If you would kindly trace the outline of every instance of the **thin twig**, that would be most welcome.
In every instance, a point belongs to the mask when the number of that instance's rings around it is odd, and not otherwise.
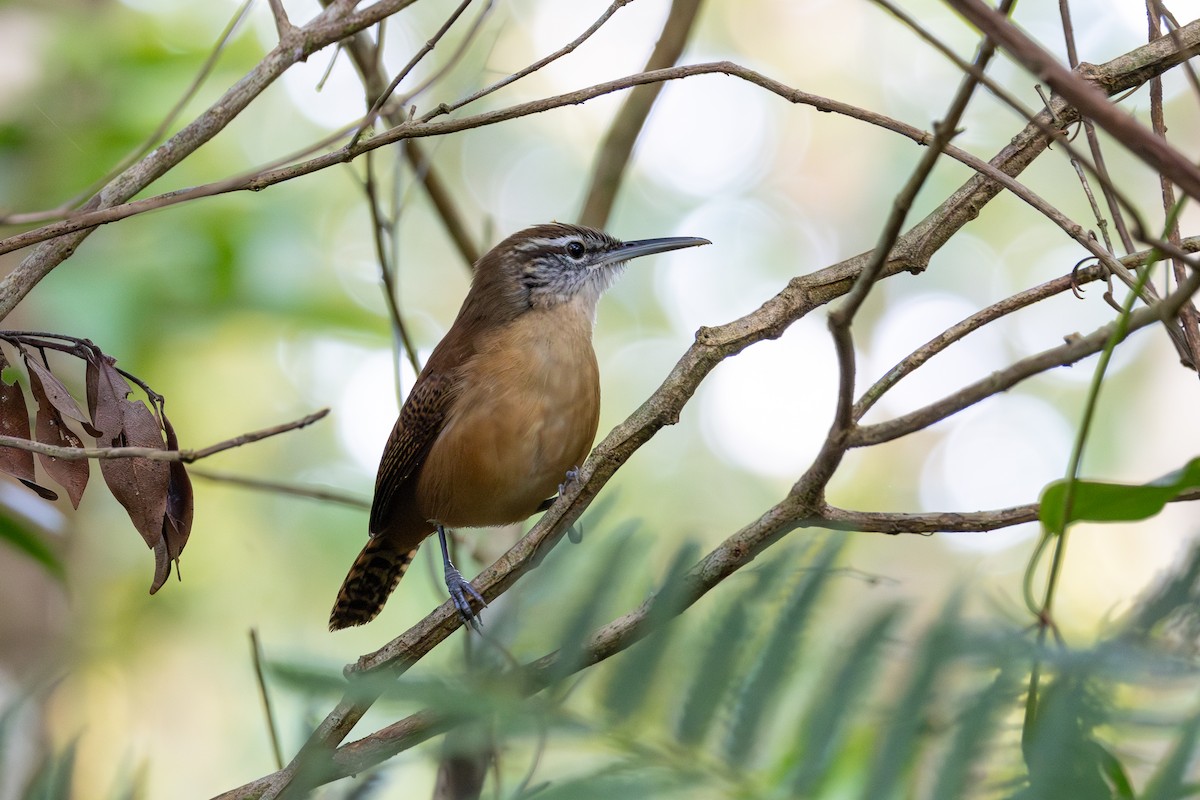
[[[1107,276],[1109,271],[1101,265],[1093,265],[1022,291],[989,306],[950,327],[909,354],[864,392],[854,407],[852,417],[856,422],[889,390],[903,378],[914,371],[934,356],[972,332],[1007,315],[1065,291]],[[1121,262],[1128,268],[1136,269],[1146,263],[1155,250],[1144,250],[1122,258]],[[1189,252],[1200,251],[1200,235],[1180,241],[1180,248]]]
[[[1179,315],[1184,339],[1194,367],[1200,372],[1200,317],[1194,304],[1190,301],[1183,306]],[[1168,241],[1177,246],[1182,240],[1177,216],[1171,213],[1176,204],[1176,199],[1173,184],[1164,174],[1159,177],[1164,218],[1174,221],[1164,233]],[[1166,126],[1163,109],[1163,91],[1161,77],[1156,76],[1150,80],[1150,112],[1152,129],[1156,135],[1166,139]],[[1161,38],[1162,34],[1159,25],[1159,15],[1156,10],[1158,0],[1147,0],[1148,35],[1151,42]],[[1173,256],[1170,261],[1176,283],[1181,283],[1186,280],[1187,270],[1182,260]]]
[[[947,0],[949,5],[969,20],[972,24],[991,37],[1025,68],[1050,85],[1053,90],[1067,99],[1084,117],[1089,118],[1151,168],[1170,177],[1190,197],[1200,200],[1200,168],[1188,158],[1138,123],[1134,117],[1110,103],[1103,92],[1062,65],[1053,56],[1005,18],[980,0]],[[1189,47],[1188,55],[1200,52],[1200,47]]]
[[[579,104],[603,95],[644,84],[708,74],[724,74],[755,84],[792,103],[808,105],[825,112],[841,114],[902,135],[924,146],[932,139],[932,134],[881,114],[795,89],[733,62],[712,62],[641,73],[576,91],[468,117],[437,122],[411,121],[359,142],[353,150],[344,147],[325,155],[295,164],[97,210],[79,213],[66,220],[0,240],[0,254],[188,200],[233,191],[261,189],[350,161],[368,151],[406,139],[439,136],[503,122],[561,107]],[[1140,48],[1088,71],[1091,80],[1109,93],[1120,93],[1178,64],[1191,50],[1200,48],[1200,19],[1179,30],[1185,50],[1161,46],[1163,41]],[[18,269],[0,283],[0,319],[36,282],[41,264]],[[946,153],[971,167],[980,161],[957,148],[947,148]],[[1059,114],[1066,124],[1076,119],[1065,104]],[[1038,137],[1050,121],[1033,118]],[[1026,146],[1018,148],[1031,158],[1037,154]],[[1028,132],[1021,133],[1022,140],[1029,138]]]
[[[541,69],[556,60],[574,51],[604,25],[612,15],[621,8],[629,4],[633,0],[615,0],[588,29],[562,48],[516,72],[451,104],[442,104],[421,118],[421,122],[426,122],[438,116],[448,114],[495,92]]]
[[[296,28],[290,21],[283,5],[282,0],[268,0],[269,5],[274,19],[280,43],[291,40],[295,34]]]
[[[166,450],[149,447],[104,447],[78,448],[54,446],[12,436],[0,435],[0,446],[29,451],[63,460],[138,458],[156,461],[191,463],[224,451],[307,426],[323,418],[330,412],[325,408],[294,421],[251,432],[199,449]]]
[[[251,628],[249,632],[251,645],[252,661],[260,696],[264,711],[274,758],[278,769],[283,769],[283,760],[275,717],[266,684],[263,663],[262,647],[256,628]]]
[[[334,490],[299,485],[193,467],[187,471],[190,476],[259,491],[307,498],[319,501],[336,503],[359,509],[370,509],[371,501],[360,496]]]
[[[55,209],[40,212],[0,215],[0,224],[21,225],[59,219],[65,215],[145,154],[160,141],[211,73],[224,49],[253,6],[254,0],[244,0],[225,27],[191,83],[152,133],[109,172],[72,198]]]
[[[437,32],[417,51],[384,89],[375,96],[367,113],[347,146],[353,148],[379,115],[381,110],[397,87],[411,72],[436,46],[470,4],[473,0],[463,0],[444,22]],[[376,46],[376,53],[382,53],[382,46]],[[379,67],[379,59],[375,60],[375,66]]]
[[[446,61],[422,81],[396,99],[396,105],[400,108],[408,107],[412,100],[419,96],[440,80],[461,61],[483,28],[483,24],[494,7],[495,0],[486,0],[455,50]]]
[[[1095,128],[1090,119],[1084,118],[1082,123],[1103,194],[1126,253],[1130,253],[1135,249],[1119,203],[1112,189],[1113,183],[1109,176]],[[1107,250],[1114,252],[1108,230],[1107,222],[1100,211],[1091,190],[1082,166],[1072,155],[1070,160],[1079,177],[1092,209]],[[1080,66],[1070,10],[1069,0],[1060,0],[1059,5],[1069,65],[1073,70]]]
[[[893,440],[925,428],[987,398],[1011,388],[1025,379],[1057,367],[1069,365],[1103,350],[1116,323],[1110,323],[1085,336],[1075,337],[1062,345],[1025,358],[920,409],[885,422],[857,428],[851,438],[850,447],[864,447]],[[1180,306],[1190,298],[1200,286],[1200,270],[1194,269],[1184,283],[1174,292],[1153,306],[1141,308],[1131,314],[1126,335],[1177,313]]]
[[[599,228],[605,228],[636,141],[664,84],[657,83],[635,87],[626,97],[596,155],[590,183],[579,220],[584,225]],[[677,62],[687,43],[700,9],[701,0],[674,0],[658,41],[643,71],[649,71],[672,66]]]
[[[409,333],[398,304],[398,288],[396,282],[398,266],[389,256],[389,252],[384,239],[386,230],[395,239],[398,219],[385,217],[377,192],[373,159],[368,157],[366,164],[366,176],[364,186],[371,215],[372,233],[379,265],[383,293],[397,347],[402,350],[416,374],[421,373],[421,366],[414,343]],[[399,372],[397,368],[397,385],[399,380]]]

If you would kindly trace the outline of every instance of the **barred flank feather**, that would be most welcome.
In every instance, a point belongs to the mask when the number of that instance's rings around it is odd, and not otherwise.
[[[353,564],[340,590],[330,617],[329,628],[333,631],[370,622],[378,614],[415,557],[418,548],[400,554],[380,536],[370,539]]]

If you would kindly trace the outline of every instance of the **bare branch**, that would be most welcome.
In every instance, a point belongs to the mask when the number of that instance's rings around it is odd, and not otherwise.
[[[972,332],[1011,313],[1034,304],[1054,295],[1109,275],[1107,268],[1102,265],[1093,265],[1022,291],[989,306],[947,329],[914,351],[891,369],[864,393],[853,409],[853,419],[858,421],[884,393],[935,355]],[[1146,263],[1156,251],[1146,250],[1122,258],[1121,262],[1128,268],[1136,269]],[[1190,237],[1180,242],[1180,248],[1192,253],[1200,249],[1200,237]]]
[[[111,181],[84,206],[85,211],[107,208],[124,202],[158,179],[218,133],[289,67],[313,53],[410,5],[414,0],[379,0],[361,11],[354,11],[347,2],[337,2],[279,44],[250,72],[230,88],[206,111],[159,147]],[[70,255],[90,233],[90,227],[73,228],[69,234],[38,248],[0,281],[0,318],[6,317],[15,305],[47,274]]]
[[[1078,75],[1060,64],[1057,59],[1002,16],[979,0],[947,0],[948,4],[997,42],[1016,60],[1060,94],[1085,117],[1091,119],[1110,135],[1147,164],[1173,181],[1190,197],[1200,200],[1200,168],[1139,123],[1130,115],[1109,102],[1102,91],[1082,76],[1094,75],[1092,65],[1081,65]],[[1184,53],[1188,58],[1200,51],[1200,45],[1192,44]],[[1150,45],[1166,41],[1165,37]]]
[[[421,120],[426,121],[432,118],[450,113],[488,95],[541,69],[556,60],[574,51],[604,25],[616,11],[628,4],[632,0],[615,0],[588,29],[562,48],[519,71],[508,76],[452,104],[441,104]]]
[[[295,34],[296,28],[290,21],[286,12],[283,6],[282,0],[268,0],[276,26],[278,37],[280,42],[291,41]]]
[[[758,85],[792,103],[810,105],[820,111],[841,114],[898,133],[920,144],[928,144],[933,135],[875,112],[794,89],[732,62],[713,62],[641,73],[577,91],[456,120],[427,122],[437,111],[415,121],[408,122],[360,142],[353,150],[344,147],[332,153],[287,167],[259,172],[252,176],[236,178],[72,216],[70,219],[0,240],[0,254],[152,210],[198,198],[231,191],[257,190],[352,160],[366,151],[405,139],[443,135],[502,122],[560,107],[578,104],[602,95],[643,84],[707,74],[723,73]],[[1200,19],[1178,30],[1179,40],[1188,51],[1163,45],[1165,38],[1089,70],[1090,79],[1109,93],[1121,92],[1178,64],[1184,53],[1200,47]],[[1021,133],[1007,151],[1028,163],[1046,147],[1041,130],[1051,125],[1049,115]],[[13,296],[14,286],[21,289],[20,297],[31,287],[19,275],[20,268],[0,283],[0,316],[5,315],[20,298]],[[946,148],[947,154],[974,168],[981,161],[955,148]],[[1065,103],[1056,113],[1064,126],[1078,118]]]
[[[635,143],[662,88],[661,82],[635,87],[625,99],[597,153],[591,181],[579,220],[581,224],[599,228],[605,227]],[[701,0],[674,0],[659,39],[643,71],[648,72],[674,65],[684,50],[700,8]]]
[[[351,139],[348,146],[353,149],[366,130],[374,121],[397,87],[411,72],[436,46],[470,4],[473,0],[462,0],[459,5],[450,15],[434,35],[411,57],[409,62],[402,68],[388,85],[374,97],[369,110]],[[375,59],[373,65],[378,68],[380,59]]]
[[[168,450],[149,447],[102,447],[84,448],[58,447],[16,437],[0,435],[0,447],[9,447],[33,452],[63,460],[142,458],[147,460],[190,463],[229,449],[235,448],[283,433],[305,427],[323,418],[330,412],[325,408],[294,421],[251,432],[199,449]]]
[[[850,447],[862,447],[886,442],[928,427],[988,397],[1011,388],[1023,380],[1053,368],[1072,364],[1103,349],[1116,326],[1114,321],[1085,336],[1074,337],[1064,344],[1025,358],[936,402],[910,413],[886,422],[858,428],[851,436]],[[1200,271],[1193,271],[1187,280],[1173,293],[1154,305],[1139,309],[1131,314],[1127,334],[1146,326],[1174,316],[1182,305],[1200,288]]]
[[[371,501],[367,498],[334,490],[268,480],[255,477],[234,474],[193,467],[187,471],[190,476],[232,485],[253,490],[307,498],[315,500],[336,503],[359,509],[370,509]]]

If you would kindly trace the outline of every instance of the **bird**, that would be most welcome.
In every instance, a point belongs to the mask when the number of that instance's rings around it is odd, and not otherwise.
[[[448,555],[445,528],[487,528],[523,521],[547,505],[589,453],[598,428],[600,400],[599,370],[591,339],[598,300],[630,259],[712,243],[700,237],[672,237],[623,242],[596,228],[548,222],[513,233],[475,263],[471,285],[453,324],[431,354],[409,392],[385,446],[377,474],[369,522],[369,537],[341,586],[329,620],[330,631],[367,623],[378,615],[427,536],[438,533],[446,585],[454,605],[465,622],[479,630],[472,602],[486,607],[485,599],[465,580]]]

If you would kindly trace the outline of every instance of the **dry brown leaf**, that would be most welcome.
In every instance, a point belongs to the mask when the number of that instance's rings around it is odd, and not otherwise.
[[[25,361],[31,376],[31,382],[35,375],[41,384],[46,396],[62,417],[68,418],[79,422],[90,436],[98,436],[99,432],[92,425],[88,417],[84,413],[61,381],[44,365],[36,357],[32,358],[25,352]]]
[[[29,374],[31,391],[38,406],[35,422],[36,441],[53,446],[82,448],[83,443],[80,437],[68,427],[58,408],[48,397],[39,372],[31,368]],[[77,508],[88,481],[89,469],[87,460],[69,460],[38,454],[38,460],[48,475],[65,489],[73,506]],[[28,366],[36,363],[25,353],[25,361]]]
[[[165,538],[161,537],[152,547],[155,557],[155,571],[149,594],[154,595],[170,576],[172,560],[168,557],[168,550]]]
[[[8,383],[0,379],[0,434],[30,440],[31,430],[28,411],[22,389],[17,382]],[[31,451],[3,446],[0,450],[0,470],[12,476],[45,499],[53,501],[58,497],[56,492],[35,482],[34,456]],[[0,373],[9,366],[6,358],[0,352]]]
[[[155,549],[157,561],[160,551],[165,555],[165,547],[161,547],[170,478],[168,463],[141,458],[101,459],[101,471],[105,481],[113,495],[127,511],[134,525],[149,547]],[[94,425],[100,432],[103,446],[118,447],[122,446],[164,448],[163,438],[157,420],[142,402],[127,399],[132,389],[110,362],[104,360],[97,365],[95,400],[92,408]]]
[[[194,500],[192,486],[185,465],[177,460],[169,463],[169,483],[166,512],[163,533],[166,540],[169,557],[174,560],[178,558],[186,544],[192,527]],[[161,416],[166,436],[166,445],[169,450],[178,450],[178,440],[172,425],[164,412]]]
[[[30,436],[30,425],[27,406],[20,386],[15,382],[10,384],[0,379],[0,434],[28,440]],[[0,470],[19,479],[32,481],[34,477],[33,452],[5,447],[0,449]],[[0,352],[0,372],[9,366],[6,358]]]

